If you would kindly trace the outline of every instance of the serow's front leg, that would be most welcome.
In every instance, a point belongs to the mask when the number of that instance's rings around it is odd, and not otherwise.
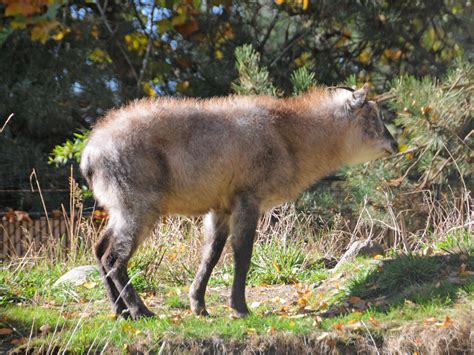
[[[237,317],[244,317],[248,315],[249,311],[246,303],[245,296],[246,277],[249,269],[255,235],[260,212],[258,201],[248,196],[240,196],[236,202],[232,211],[230,224],[232,237],[231,239],[234,255],[234,278],[232,286],[230,305]]]
[[[213,211],[206,216],[204,223],[205,244],[203,250],[201,261],[199,269],[191,286],[189,294],[191,309],[197,315],[208,315],[205,303],[205,293],[208,282],[213,269],[217,263],[221,255],[229,234],[229,216],[226,214]]]

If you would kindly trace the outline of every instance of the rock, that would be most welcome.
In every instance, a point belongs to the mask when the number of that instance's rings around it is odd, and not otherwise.
[[[346,262],[354,259],[358,256],[367,256],[372,257],[376,255],[383,255],[384,251],[383,247],[379,244],[369,239],[370,240],[358,240],[352,243],[349,248],[344,254],[337,264],[335,268],[336,270],[341,265]]]
[[[90,276],[94,274],[99,273],[97,267],[92,265],[87,265],[83,266],[79,266],[69,271],[63,275],[54,283],[53,287],[57,287],[66,283],[70,283],[76,286],[78,286],[85,283]]]

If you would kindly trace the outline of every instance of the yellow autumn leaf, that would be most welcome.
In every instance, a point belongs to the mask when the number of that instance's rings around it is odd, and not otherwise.
[[[59,32],[52,36],[52,37],[54,40],[59,41],[63,39],[65,35],[65,32],[63,31],[59,31]]]
[[[35,25],[32,30],[31,33],[31,39],[34,41],[40,41],[44,44],[49,38],[49,36],[50,32],[54,30],[60,24],[56,21],[49,21],[47,22],[41,22]]]
[[[275,0],[275,2],[277,5],[281,5],[284,4],[285,0]]]
[[[400,144],[399,147],[399,152],[403,152],[407,150],[408,146],[405,144]]]
[[[361,63],[364,64],[368,63],[370,60],[370,53],[368,51],[364,50],[359,54],[358,58]]]
[[[47,40],[49,36],[49,32],[46,26],[40,25],[38,25],[34,27],[31,32],[31,40],[34,41],[40,41],[44,44]]]
[[[93,25],[90,34],[93,38],[97,40],[99,37],[99,33],[98,29],[96,25]],[[129,36],[128,34],[127,36]]]
[[[221,50],[216,50],[215,53],[215,57],[218,61],[219,60],[223,58],[223,54]]]
[[[25,29],[27,24],[27,23],[23,21],[18,21],[14,20],[10,22],[10,27],[13,29]]]
[[[187,18],[187,17],[186,13],[183,13],[173,17],[171,20],[171,24],[174,26],[182,25],[186,22]]]
[[[135,335],[140,333],[141,332],[140,330],[136,328],[132,325],[128,323],[123,323],[121,328],[122,328],[123,331],[130,333],[135,334]]]
[[[89,55],[89,58],[93,61],[99,63],[105,63],[105,62],[109,63],[111,62],[111,58],[109,56],[106,52],[99,48],[95,48]]]
[[[303,0],[303,4],[302,6],[303,10],[307,10],[307,9],[309,5],[309,0]]]
[[[93,282],[87,282],[83,284],[82,285],[82,286],[88,289],[91,289],[96,287],[97,285],[97,283]]]
[[[40,11],[40,8],[31,4],[30,4],[23,2],[17,2],[15,3],[9,4],[5,10],[5,16],[12,16],[19,15],[28,16],[36,13]]]
[[[187,87],[188,89],[190,84],[189,81],[182,81],[178,83],[176,87],[177,91],[181,92],[187,89]]]

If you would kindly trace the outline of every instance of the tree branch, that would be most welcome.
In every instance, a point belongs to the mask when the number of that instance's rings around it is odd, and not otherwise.
[[[100,1],[96,1],[96,5],[100,13],[101,18],[110,34],[111,35],[120,51],[131,70],[133,76],[136,81],[138,81],[138,75],[135,68],[134,68],[133,64],[127,54],[121,43],[117,40],[115,36],[115,32],[112,28],[106,16],[105,11],[107,7],[108,0],[105,0],[104,5],[102,6],[100,5]]]

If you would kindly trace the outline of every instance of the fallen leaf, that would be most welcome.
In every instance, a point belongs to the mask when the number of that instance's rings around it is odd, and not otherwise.
[[[307,299],[302,297],[303,298],[299,298],[297,301],[297,303],[300,307],[304,308],[307,305],[308,301]]]
[[[433,324],[437,322],[437,319],[435,317],[431,317],[426,319],[423,321],[424,326],[428,326]]]
[[[289,312],[290,308],[289,306],[281,306],[279,310],[279,314],[287,314]]]
[[[351,298],[350,296],[349,303],[351,304],[355,304],[361,301],[362,299],[360,297],[356,296],[352,296]]]
[[[122,330],[126,332],[131,333],[136,335],[141,333],[142,332],[130,324],[126,323],[125,323],[123,324],[122,325]]]
[[[348,327],[352,329],[356,329],[362,327],[362,323],[360,321],[356,320],[350,320],[347,324]]]
[[[171,317],[171,319],[172,323],[177,324],[181,323],[182,319],[182,316],[180,314],[176,314]]]
[[[343,330],[344,328],[344,324],[340,323],[337,323],[333,325],[333,328],[337,330]]]
[[[422,106],[420,110],[422,113],[423,114],[427,114],[431,112],[432,112],[432,108],[429,106]]]
[[[436,323],[437,326],[441,328],[449,328],[453,323],[452,319],[449,316],[445,316],[445,320],[444,318],[443,322]]]
[[[371,316],[368,321],[369,321],[369,324],[370,322],[373,326],[378,327],[380,324],[378,320],[376,320],[374,316]]]
[[[247,334],[252,335],[250,334],[254,334],[256,333],[256,329],[254,328],[247,328],[246,331]]]
[[[13,330],[8,328],[0,328],[0,335],[8,335],[14,332],[13,331]]]
[[[327,302],[322,302],[318,305],[318,309],[320,310],[324,310],[328,308],[329,306]]]
[[[82,285],[82,286],[88,289],[91,289],[96,287],[97,285],[97,283],[93,282],[87,282],[83,284]]]
[[[277,330],[278,329],[274,326],[272,326],[267,330],[267,334],[272,334],[276,332]]]
[[[27,339],[25,338],[16,338],[14,339],[13,339],[9,342],[13,345],[21,345],[25,343],[26,343]]]

